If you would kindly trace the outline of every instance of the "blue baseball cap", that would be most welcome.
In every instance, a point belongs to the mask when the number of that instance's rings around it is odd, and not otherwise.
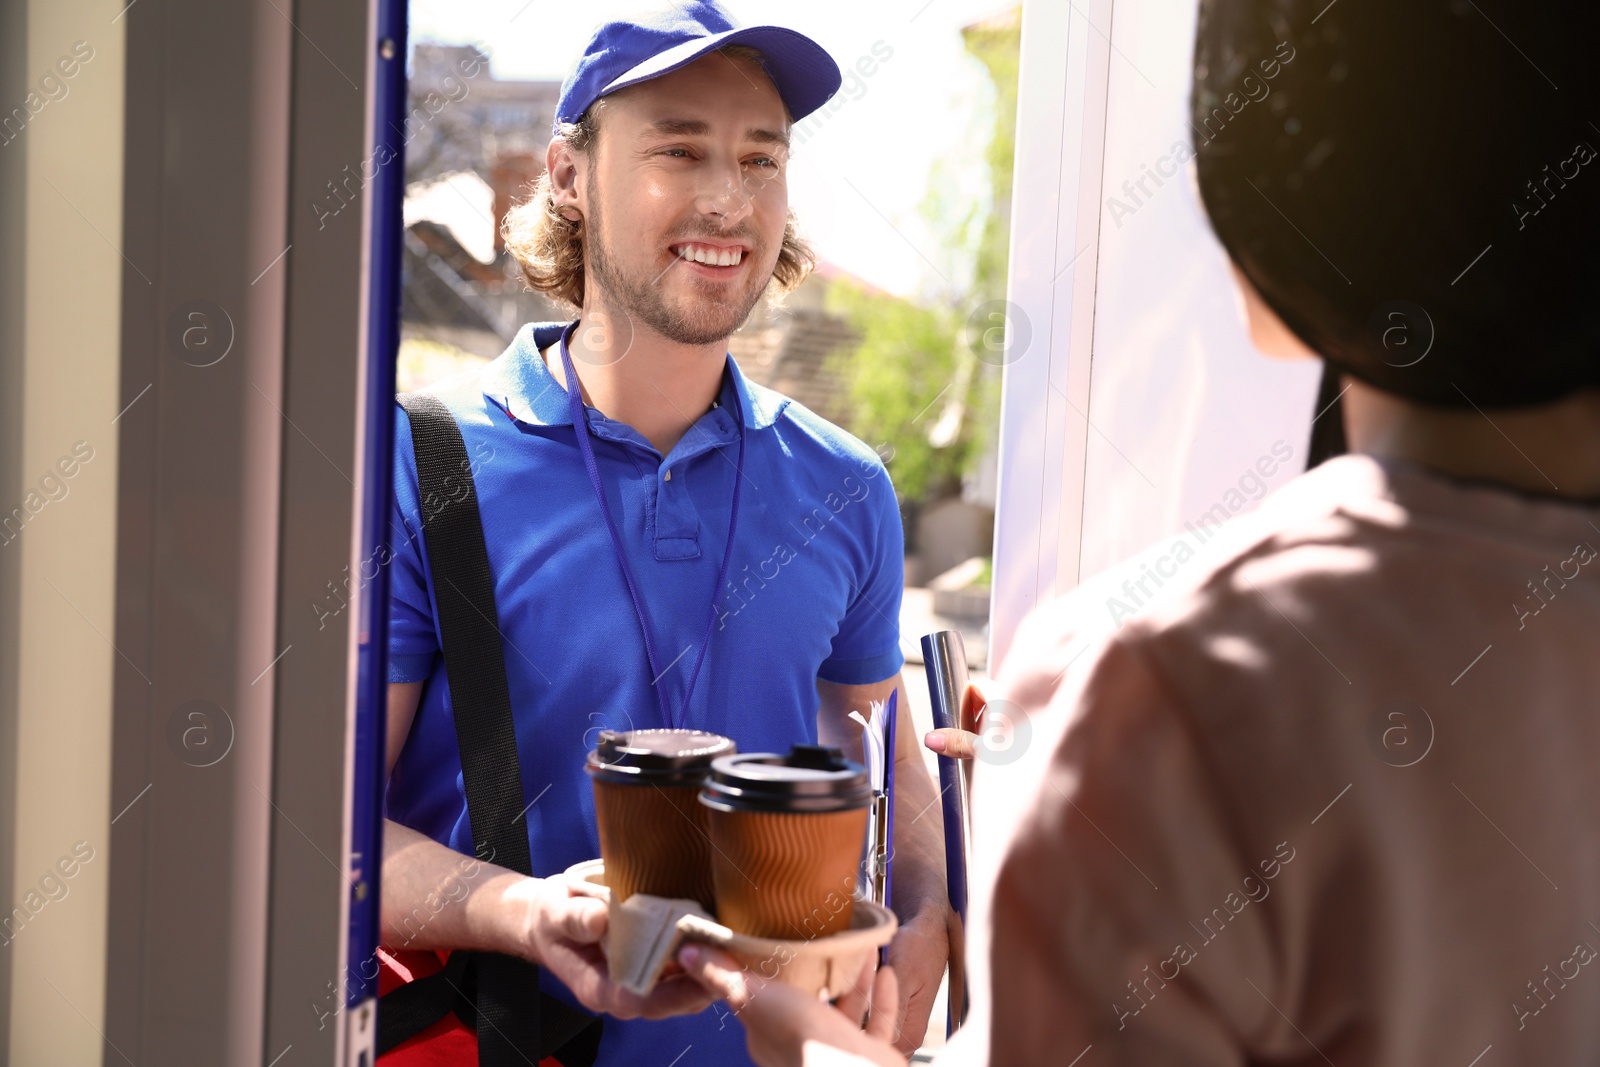
[[[630,18],[617,19],[600,25],[564,82],[556,112],[555,129],[563,122],[576,122],[596,100],[620,89],[664,75],[722,47],[740,43],[761,50],[763,65],[795,122],[812,113],[836,93],[843,79],[836,63],[820,45],[792,29],[768,25],[740,27],[715,0],[687,0],[666,4]]]

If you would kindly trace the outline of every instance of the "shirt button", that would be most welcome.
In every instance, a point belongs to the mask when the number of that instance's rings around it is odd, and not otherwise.
[[[670,482],[672,478],[672,473],[669,468],[664,475],[664,481]]]

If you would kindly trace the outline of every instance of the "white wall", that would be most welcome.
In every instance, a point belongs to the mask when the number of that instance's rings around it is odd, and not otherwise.
[[[1080,573],[1093,574],[1191,523],[1238,488],[1239,478],[1278,442],[1293,450],[1293,460],[1264,481],[1274,488],[1303,470],[1321,364],[1272,360],[1256,352],[1245,335],[1222,250],[1204,217],[1189,165],[1175,166],[1194,141],[1187,119],[1196,4],[1191,0],[1118,0],[1114,16],[1104,155],[1090,415],[1095,431],[1090,436]],[[1242,513],[1260,492],[1248,481]],[[1156,168],[1177,172],[1157,186]]]
[[[1223,254],[1205,222],[1188,166],[1131,194],[1123,188],[1156,167],[1173,171],[1177,145],[1193,145],[1186,118],[1196,7],[1194,0],[1106,0],[1070,5],[1025,1],[1010,296],[1032,340],[1005,368],[991,663],[1001,663],[1016,627],[1027,611],[1158,540],[1173,538],[1219,502],[1236,515],[1255,505],[1238,482],[1265,455],[1278,464],[1269,489],[1303,470],[1320,365],[1277,363],[1254,352],[1243,332]]]
[[[27,15],[28,82],[34,91],[63,58],[80,59],[76,76],[61,79],[67,94],[45,104],[4,151],[26,150],[26,248],[5,253],[23,266],[23,449],[3,461],[20,464],[21,500],[0,502],[2,510],[47,501],[0,551],[21,553],[21,604],[13,883],[0,908],[41,906],[3,950],[12,953],[9,1063],[32,1065],[89,1065],[117,1058],[103,1042],[106,892],[108,863],[111,700],[117,469],[118,362],[120,318],[122,199],[124,21],[113,22],[124,4],[108,0],[32,0]],[[62,459],[80,461],[72,478],[60,477]],[[64,879],[57,866],[65,857],[74,875]],[[62,489],[40,482],[53,471]],[[24,101],[3,101],[7,111]]]

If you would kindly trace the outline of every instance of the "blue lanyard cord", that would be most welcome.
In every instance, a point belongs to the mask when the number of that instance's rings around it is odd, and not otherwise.
[[[709,616],[699,652],[684,695],[682,717],[674,722],[662,680],[663,672],[646,612],[619,531],[610,510],[590,437],[592,432],[584,413],[580,387],[568,347],[568,337],[576,326],[575,322],[562,331],[560,342],[560,352],[565,372],[569,407],[579,448],[638,618],[664,724],[670,728],[681,728],[687,720],[690,704],[717,618],[725,587],[737,530],[745,454],[746,436],[741,399],[736,388],[732,392],[738,443],[736,470],[727,540],[709,611]]]

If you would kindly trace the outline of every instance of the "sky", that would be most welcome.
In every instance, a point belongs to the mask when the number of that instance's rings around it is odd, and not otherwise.
[[[811,36],[847,71],[863,57],[888,54],[871,76],[840,90],[847,99],[796,148],[791,160],[790,203],[820,257],[884,290],[904,296],[928,295],[963,283],[963,264],[952,264],[917,211],[937,161],[941,180],[954,183],[962,203],[988,200],[989,187],[984,157],[994,94],[982,65],[965,53],[959,28],[1014,5],[998,0],[724,0],[740,25],[781,24]],[[412,39],[487,44],[497,79],[563,79],[598,22],[640,8],[638,0],[559,4],[536,0],[410,0]]]

